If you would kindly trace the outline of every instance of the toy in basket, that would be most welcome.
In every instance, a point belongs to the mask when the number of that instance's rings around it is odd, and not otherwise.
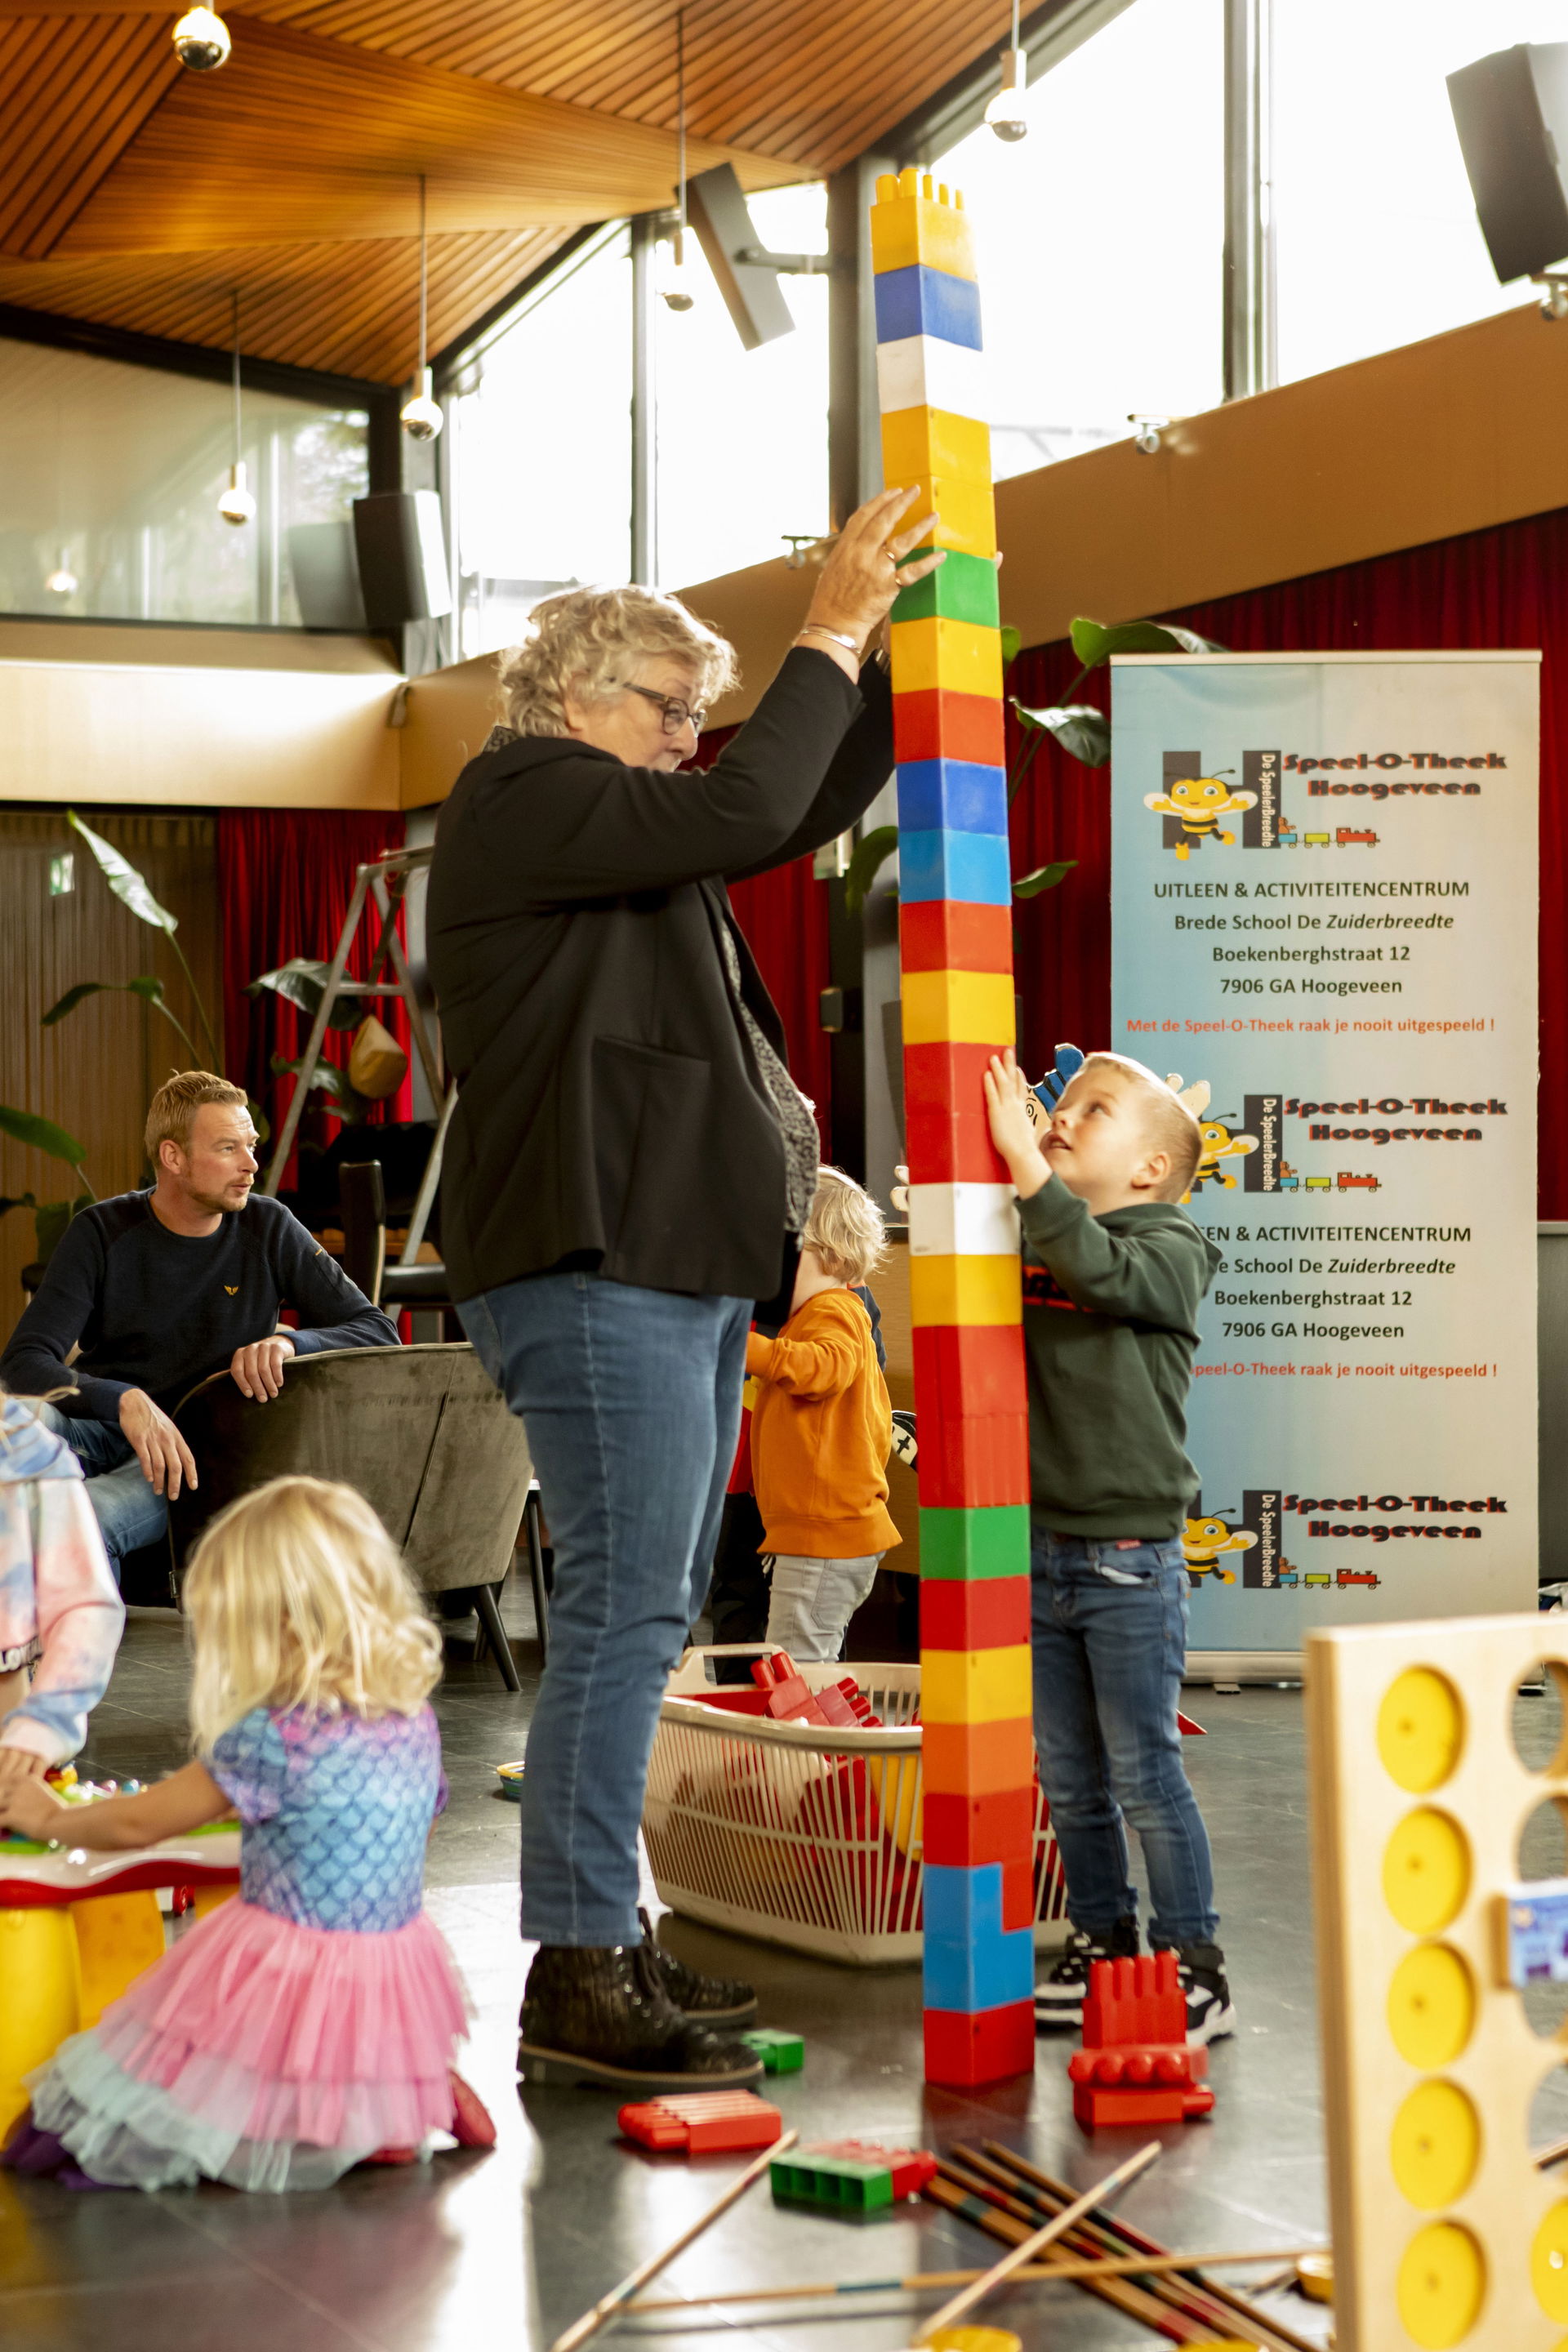
[[[97,2023],[105,2007],[164,1952],[164,1937],[157,1889],[195,1887],[198,1910],[226,1898],[239,1884],[238,1825],[220,1822],[154,1846],[109,1853],[0,1836],[0,2136],[27,2103],[22,2077],[43,2063],[67,2036]],[[57,1792],[73,1804],[116,1793],[111,1785],[58,1785]]]
[[[643,1830],[661,1899],[688,1916],[858,1966],[916,1960],[922,1949],[923,1823],[919,1666],[795,1663],[784,1653],[725,1649],[689,1651],[668,1687],[650,1770]],[[1037,1791],[1035,1802],[1035,1911],[1037,1941],[1060,1940],[1066,1893],[1047,1813]],[[720,1685],[712,1679],[711,1658],[752,1656],[753,1689]]]

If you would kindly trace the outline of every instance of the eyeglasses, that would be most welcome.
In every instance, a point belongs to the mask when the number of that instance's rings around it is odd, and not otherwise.
[[[690,706],[679,698],[661,695],[658,691],[623,681],[624,688],[658,706],[662,713],[663,731],[669,736],[678,735],[689,721],[699,735],[702,731],[708,713],[705,706]]]

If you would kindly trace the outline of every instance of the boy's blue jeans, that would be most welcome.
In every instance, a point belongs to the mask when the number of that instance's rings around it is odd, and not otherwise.
[[[521,1806],[521,1934],[552,1946],[603,1947],[639,1942],[637,1838],[649,1759],[667,1680],[705,1597],[740,1418],[751,1300],[663,1293],[572,1271],[518,1280],[461,1303],[458,1314],[485,1369],[525,1425],[555,1554],[548,1661],[528,1735]]]
[[[1137,1895],[1130,1877],[1127,1823],[1139,1833],[1152,1897],[1148,1939],[1155,1950],[1215,1940],[1216,1930],[1209,1839],[1184,1770],[1176,1718],[1186,1635],[1188,1579],[1179,1541],[1143,1542],[1124,1549],[1110,1542],[1058,1535],[1036,1525],[1031,1538],[1034,1725],[1039,1770],[1067,1878],[1069,1916],[1078,1929],[1100,1936],[1137,1912]]]

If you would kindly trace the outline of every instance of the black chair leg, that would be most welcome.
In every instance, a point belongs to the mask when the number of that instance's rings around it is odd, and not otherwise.
[[[541,1531],[541,1511],[539,1488],[536,1484],[531,1486],[525,1505],[524,1518],[531,1589],[542,1664],[547,1663],[549,1641],[548,1622],[548,1598],[545,1584]]]
[[[521,1682],[499,1612],[495,1590],[488,1585],[479,1585],[475,1590],[477,1613],[482,1633],[495,1658],[507,1688],[513,1693],[521,1691]]]

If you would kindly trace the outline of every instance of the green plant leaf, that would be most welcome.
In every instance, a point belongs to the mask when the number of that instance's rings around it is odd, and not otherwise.
[[[39,1116],[0,1104],[0,1134],[28,1149],[36,1150],[74,1167],[79,1167],[85,1157],[85,1148],[64,1129]]]
[[[1210,640],[1191,630],[1174,624],[1160,625],[1168,635],[1175,639],[1181,650],[1192,654],[1226,651],[1219,641]]]
[[[1013,699],[1013,707],[1023,725],[1050,733],[1068,753],[1092,768],[1104,765],[1110,756],[1110,723],[1106,715],[1094,706],[1082,704],[1030,709]]]
[[[1086,670],[1099,667],[1113,655],[1184,652],[1189,653],[1220,650],[1215,644],[1184,628],[1143,620],[1108,625],[1080,615],[1071,622],[1070,635],[1075,654]]]
[[[271,1133],[269,1119],[262,1105],[247,1094],[247,1104],[258,1141],[265,1142],[270,1140]]]
[[[110,844],[82,823],[72,809],[67,811],[68,822],[88,845],[111,891],[142,920],[172,935],[177,928],[177,919],[159,904],[142,874]]]
[[[1010,625],[1003,625],[999,631],[1002,663],[1005,672],[1017,657],[1021,647],[1021,632]]]
[[[1030,899],[1059,885],[1079,860],[1055,861],[1015,880],[1014,894],[1016,898]]]
[[[272,990],[302,1012],[313,1022],[319,1010],[330,966],[326,961],[296,957],[282,966],[257,977],[247,985],[247,992],[254,995],[264,988]],[[356,1028],[363,1017],[363,1007],[355,999],[339,997],[329,1018],[328,1029],[343,1030]]]
[[[79,983],[69,990],[41,1017],[40,1026],[51,1026],[65,1017],[88,998],[99,992],[130,992],[156,1006],[173,1020],[174,1016],[164,999],[162,981],[153,976],[142,976],[123,982],[114,983],[89,982]]]
[[[845,900],[847,910],[851,914],[858,913],[864,905],[880,866],[897,851],[899,835],[897,825],[882,825],[874,828],[857,844],[845,874]]]
[[[344,1071],[323,1057],[318,1059],[310,1082],[310,1090],[322,1092],[329,1098],[326,1107],[347,1124],[356,1124],[363,1119],[370,1106],[367,1098],[361,1097],[351,1086]],[[292,1075],[298,1078],[304,1068],[304,1056],[290,1060],[273,1055],[270,1066],[275,1076]]]

